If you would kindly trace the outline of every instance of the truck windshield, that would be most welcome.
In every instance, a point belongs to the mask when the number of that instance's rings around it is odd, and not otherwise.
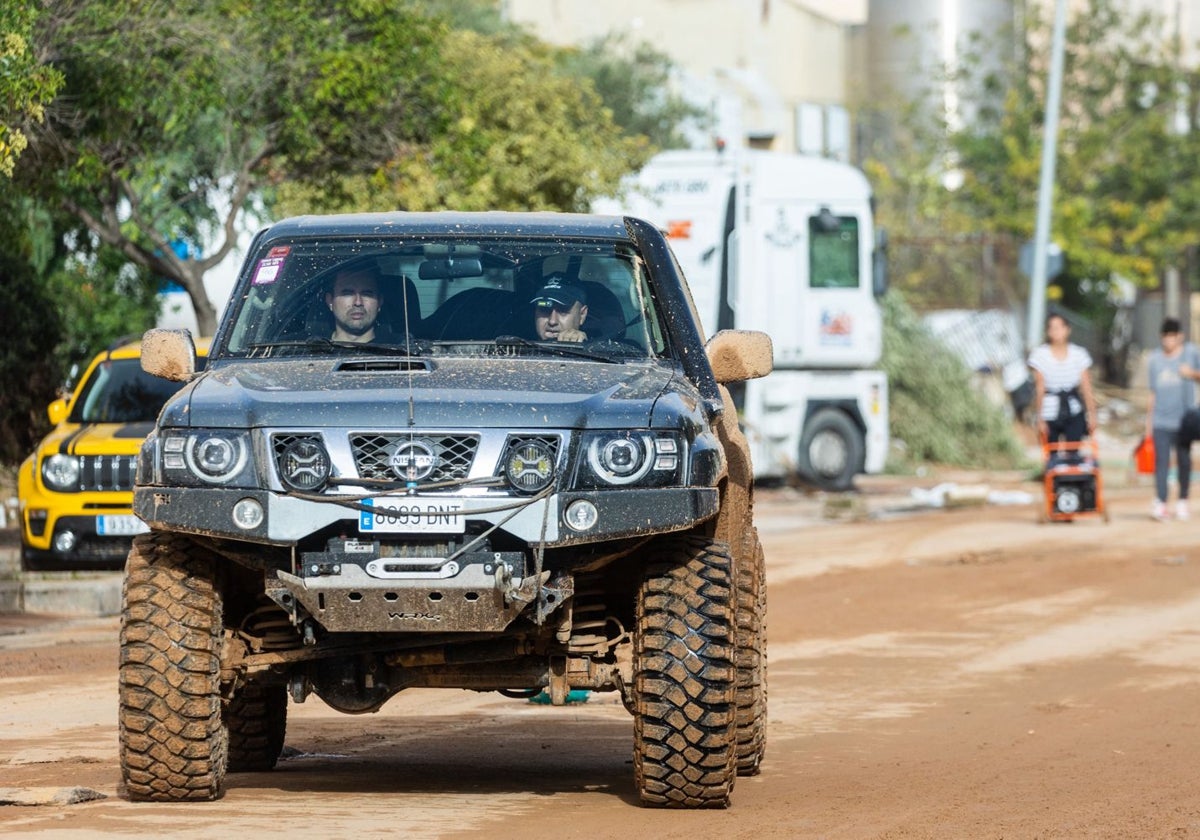
[[[629,242],[505,238],[363,237],[328,236],[269,241],[248,261],[231,305],[233,310],[220,355],[243,357],[317,355],[345,352],[353,342],[405,348],[406,352],[435,355],[514,355],[537,354],[568,329],[575,330],[571,338],[598,354],[620,358],[646,358],[664,354],[665,345],[655,300],[640,257]],[[535,319],[538,312],[555,326],[548,330]]]
[[[831,217],[824,214],[809,219],[810,263],[810,286],[815,289],[847,289],[859,287],[859,237],[858,220],[854,217]]]

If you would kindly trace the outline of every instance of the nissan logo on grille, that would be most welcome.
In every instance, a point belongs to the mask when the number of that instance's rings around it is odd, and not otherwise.
[[[430,444],[422,440],[404,441],[398,446],[389,459],[389,465],[395,475],[399,478],[406,481],[421,481],[430,476],[438,464],[438,458]]]

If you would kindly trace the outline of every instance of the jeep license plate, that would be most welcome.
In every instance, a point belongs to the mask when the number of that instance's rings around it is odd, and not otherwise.
[[[102,515],[97,518],[96,530],[98,535],[109,536],[129,536],[149,532],[149,527],[142,520],[133,515]]]
[[[455,501],[439,501],[385,498],[364,500],[364,505],[375,508],[374,512],[360,511],[359,527],[361,532],[382,533],[465,533],[465,520],[462,503]]]

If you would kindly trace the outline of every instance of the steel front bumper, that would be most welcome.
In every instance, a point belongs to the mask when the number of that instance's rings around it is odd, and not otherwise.
[[[710,487],[691,487],[568,492],[533,501],[498,495],[424,495],[413,498],[459,505],[468,525],[495,527],[527,544],[554,547],[683,530],[716,515],[719,505],[718,490]],[[263,490],[143,487],[134,490],[133,511],[153,528],[274,545],[294,545],[336,523],[344,534],[360,533],[365,538],[381,538],[358,531],[359,511],[330,501],[299,498]],[[598,514],[594,527],[576,532],[564,522],[563,513],[577,499],[592,502]],[[233,510],[239,500],[255,499],[265,512],[261,524],[244,529],[234,523]],[[390,541],[405,541],[405,533],[386,534]]]

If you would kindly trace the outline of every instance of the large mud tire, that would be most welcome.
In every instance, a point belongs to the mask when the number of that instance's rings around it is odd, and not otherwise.
[[[214,800],[222,796],[227,765],[227,734],[223,724],[220,685],[223,601],[217,581],[216,559],[185,537],[154,532],[136,537],[126,565],[120,635],[119,688],[119,748],[122,778],[127,796],[134,801]]]
[[[738,553],[736,575],[738,596],[737,619],[737,715],[736,730],[738,775],[750,776],[759,774],[766,749],[767,683],[766,595],[764,554],[755,528],[751,527],[744,542],[745,551]]]
[[[286,686],[249,683],[241,687],[233,696],[225,708],[224,717],[228,734],[228,773],[266,771],[274,768],[283,749],[286,729],[288,695]]]
[[[634,780],[643,805],[679,808],[727,808],[736,777],[736,673],[735,652],[736,636],[734,570],[729,552],[723,544],[700,536],[672,539],[664,562],[647,570],[637,595],[634,649]]]

